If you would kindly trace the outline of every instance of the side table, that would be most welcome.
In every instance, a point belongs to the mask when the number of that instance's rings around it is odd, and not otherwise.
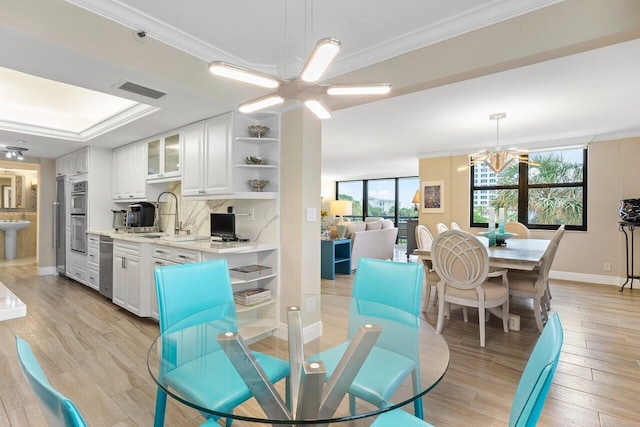
[[[351,239],[337,239],[335,240],[321,240],[321,277],[327,279],[335,279],[335,273],[347,274],[351,274]]]
[[[640,275],[634,275],[634,232],[639,223],[635,223],[620,221],[619,224],[619,229],[624,235],[625,239],[626,261],[626,280],[619,290],[622,291],[628,282],[630,285],[630,289],[633,289],[633,279],[640,279]],[[629,236],[631,241],[629,244]],[[625,230],[628,229],[629,233]]]

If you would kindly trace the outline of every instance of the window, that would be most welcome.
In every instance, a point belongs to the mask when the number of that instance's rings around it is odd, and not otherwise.
[[[560,224],[566,224],[567,230],[586,230],[587,222],[586,202],[587,192],[587,149],[566,149],[532,153],[528,155],[529,160],[539,166],[529,165],[525,163],[511,164],[498,174],[494,174],[483,162],[471,167],[471,226],[487,227],[488,207],[505,208],[506,221],[518,221],[533,229],[555,229]],[[487,172],[489,176],[489,184],[482,183],[480,177]]]
[[[392,220],[399,229],[399,240],[406,240],[406,220],[412,218],[417,218],[418,213],[412,202],[415,193],[419,188],[419,177],[403,177],[401,178],[391,178],[353,181],[340,181],[336,183],[336,200],[352,200],[352,219],[362,219],[369,217],[384,217]]]

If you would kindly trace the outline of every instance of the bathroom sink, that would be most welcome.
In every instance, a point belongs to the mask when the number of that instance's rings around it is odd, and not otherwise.
[[[32,223],[26,220],[21,220],[19,221],[0,221],[0,230],[3,230],[5,233],[5,258],[9,260],[9,259],[13,259],[16,257],[17,241],[17,231],[26,227]]]
[[[26,220],[22,220],[18,221],[0,221],[0,230],[7,231],[16,231],[24,228],[30,225],[31,223],[30,221]]]

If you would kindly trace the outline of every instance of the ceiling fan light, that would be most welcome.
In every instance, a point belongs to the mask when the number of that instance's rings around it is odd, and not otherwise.
[[[305,106],[311,111],[320,119],[326,119],[331,118],[331,114],[329,110],[319,99],[315,99],[305,101]]]
[[[243,113],[249,113],[253,112],[276,105],[280,104],[284,102],[284,98],[278,95],[273,94],[267,96],[250,101],[240,105],[238,110]]]
[[[303,81],[312,82],[317,82],[337,54],[340,49],[341,45],[338,40],[330,38],[324,38],[317,43],[310,57],[304,66],[300,76]]]
[[[20,161],[24,160],[24,156],[23,156],[22,152],[18,152],[17,159],[18,160],[22,160]]]
[[[5,157],[8,159],[10,159],[12,157],[12,153],[9,151],[5,153]]]
[[[387,83],[381,83],[379,84],[357,85],[335,85],[327,89],[327,94],[332,95],[338,96],[347,95],[380,95],[389,93],[391,89],[391,85]]]
[[[214,61],[209,64],[209,70],[212,74],[220,76],[267,88],[275,88],[280,85],[279,81],[271,77],[234,65],[222,62],[223,61]]]

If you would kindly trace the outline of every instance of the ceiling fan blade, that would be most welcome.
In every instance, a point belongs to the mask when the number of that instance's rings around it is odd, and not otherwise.
[[[313,99],[305,101],[305,106],[311,111],[320,119],[326,119],[331,118],[331,112],[321,100],[317,99]]]
[[[310,82],[315,82],[319,80],[340,49],[341,45],[340,41],[332,38],[325,38],[318,41],[308,60],[303,67],[300,77],[303,81]]]
[[[239,111],[243,113],[249,113],[253,112],[276,105],[280,104],[284,102],[284,98],[276,93],[274,93],[249,101],[239,105]]]
[[[220,61],[214,61],[209,64],[209,70],[212,74],[224,77],[267,88],[275,88],[280,86],[280,81],[274,77],[238,66]]]
[[[389,93],[391,89],[391,85],[387,83],[374,83],[370,84],[345,84],[333,85],[327,89],[327,94],[336,96],[351,95],[381,95]]]

